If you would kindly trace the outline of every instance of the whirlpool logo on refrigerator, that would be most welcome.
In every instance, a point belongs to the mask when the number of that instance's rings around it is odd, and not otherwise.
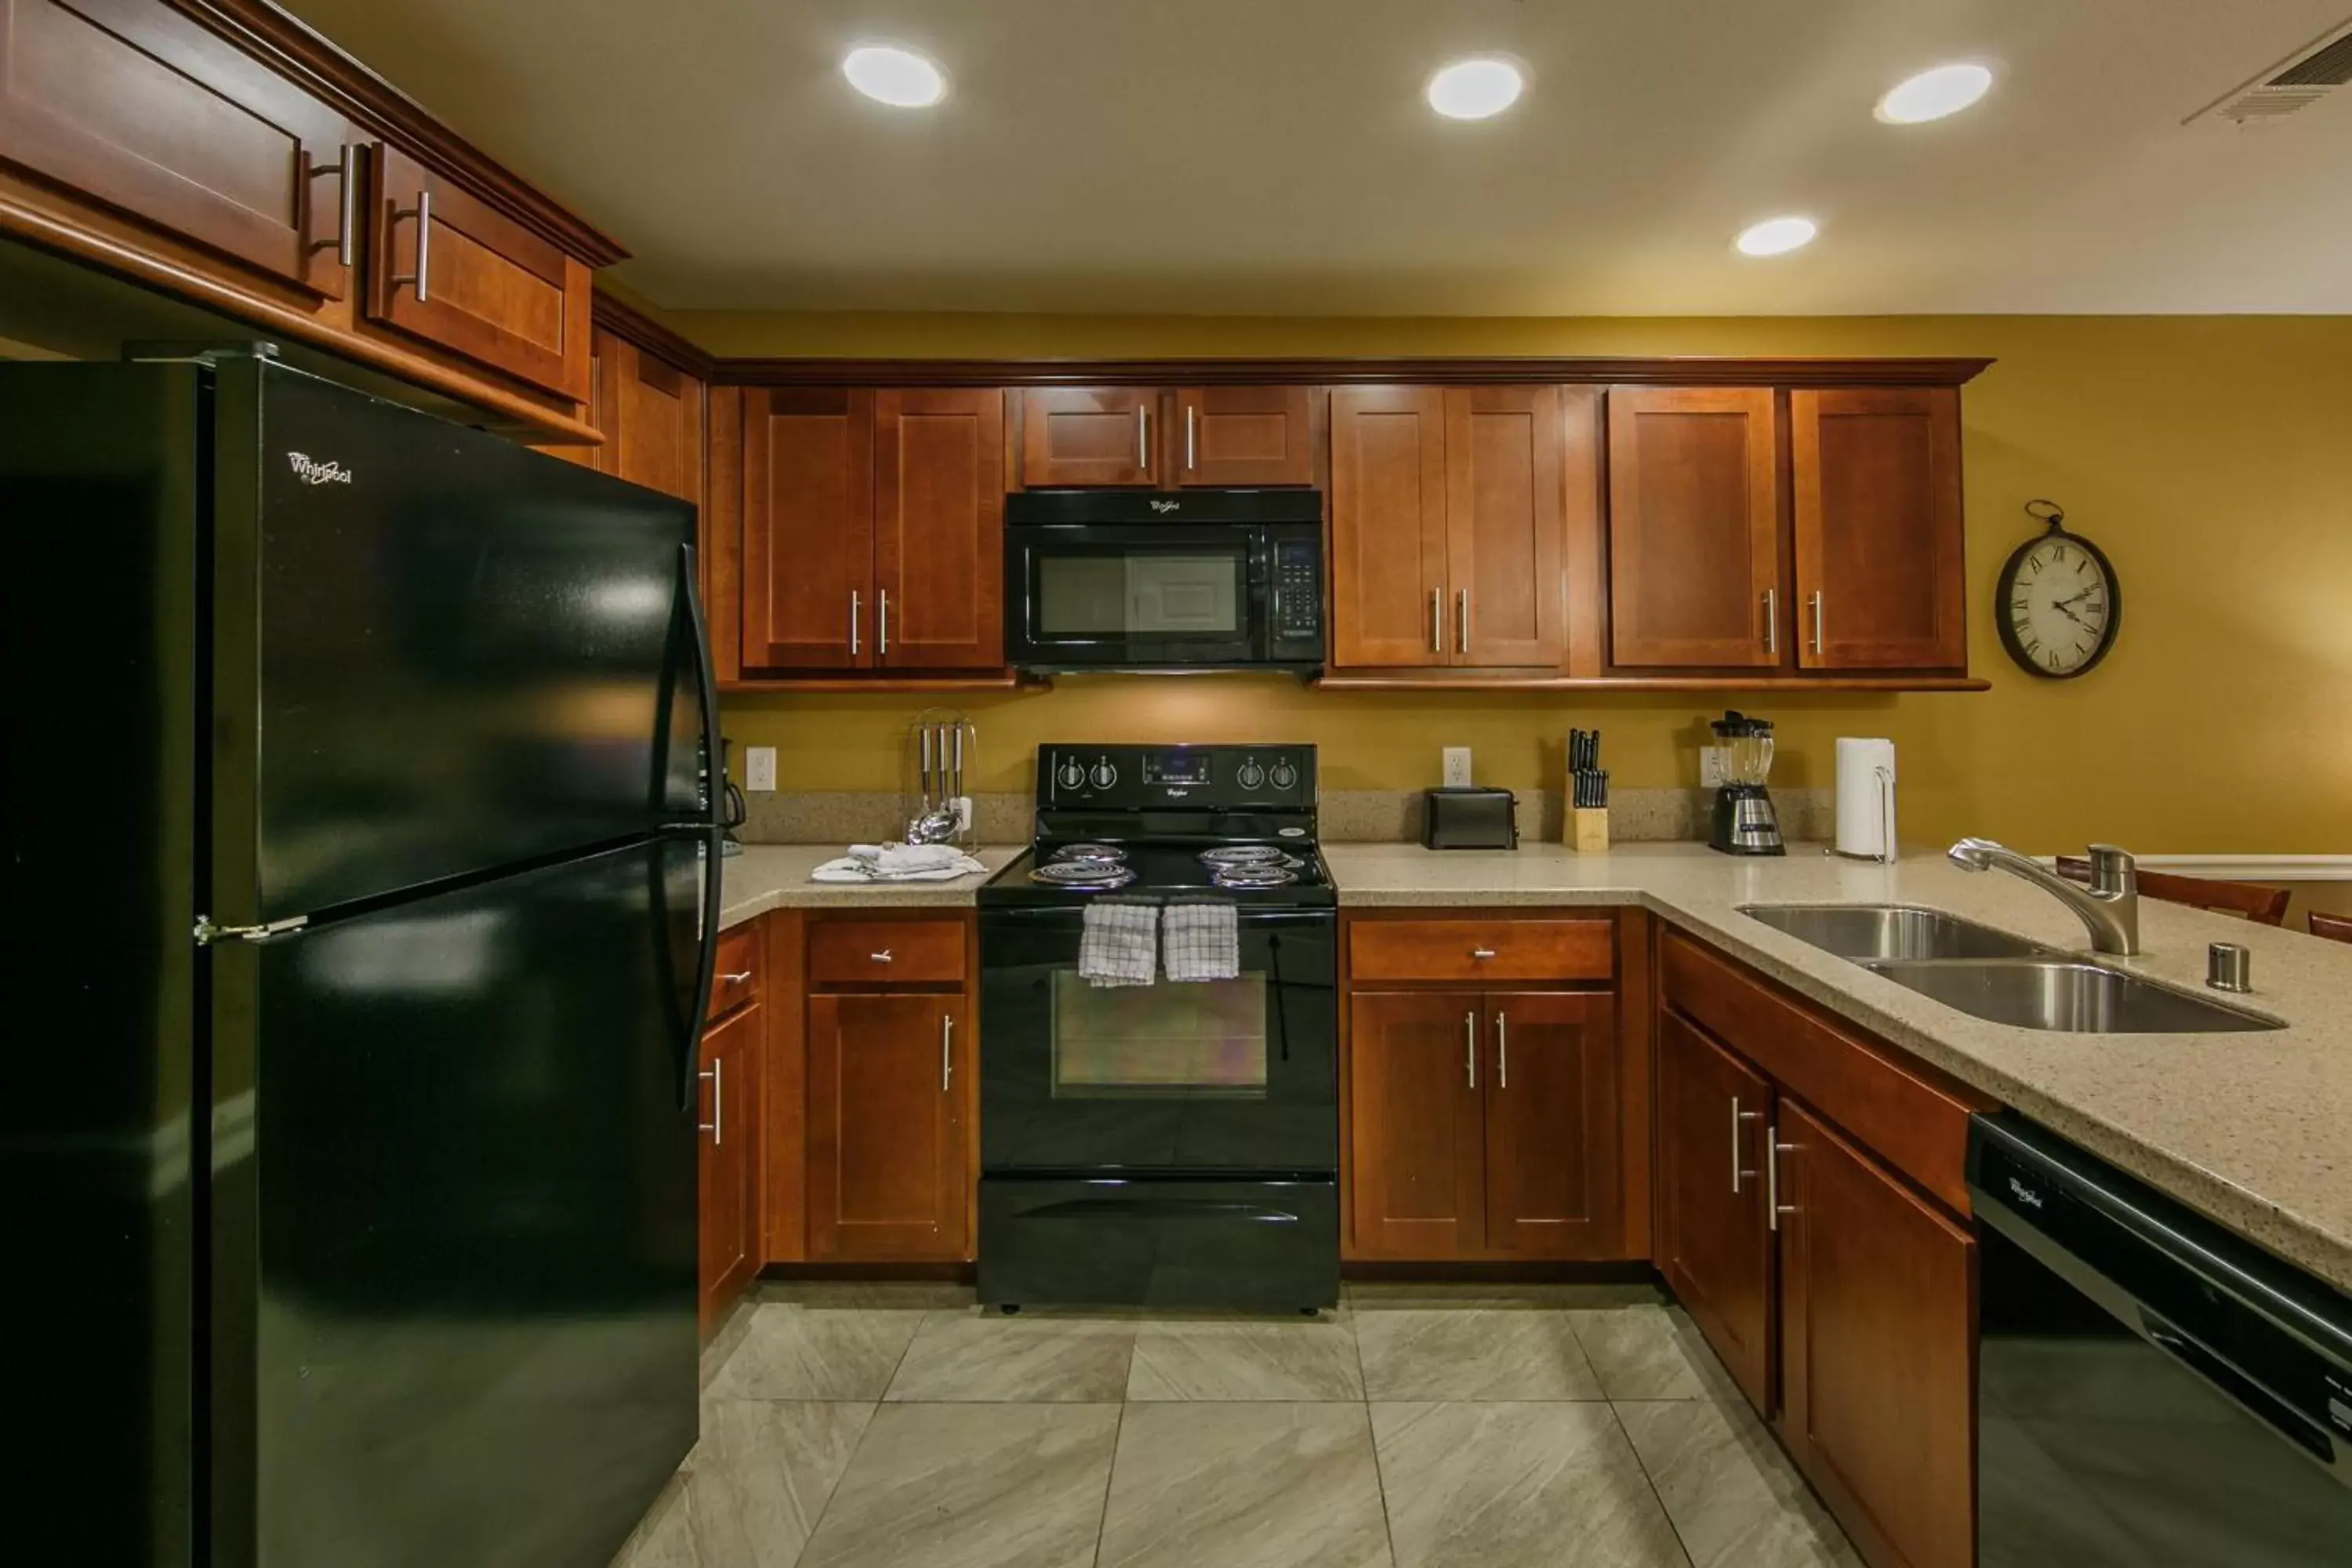
[[[320,461],[302,453],[289,451],[287,456],[293,472],[303,483],[315,486],[331,483],[349,485],[353,481],[352,472],[335,460]]]

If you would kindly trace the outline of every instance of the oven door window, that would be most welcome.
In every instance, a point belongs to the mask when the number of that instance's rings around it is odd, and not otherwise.
[[[1071,970],[1061,970],[1053,975],[1051,1093],[1055,1100],[1265,1100],[1268,1083],[1268,1007],[1265,975],[1246,973],[1230,982],[1097,988]]]

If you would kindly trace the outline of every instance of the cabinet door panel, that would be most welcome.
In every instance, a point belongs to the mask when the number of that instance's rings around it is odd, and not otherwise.
[[[594,467],[699,506],[703,500],[704,391],[701,382],[609,331],[595,333],[593,379],[596,426],[606,437],[604,447],[594,449]]]
[[[1538,1258],[1599,1258],[1617,1256],[1620,1237],[1619,1104],[1614,998],[1604,993],[1487,994],[1484,1001],[1495,1072],[1486,1083],[1486,1247],[1491,1251]]]
[[[1349,1153],[1351,1196],[1351,1257],[1434,1260],[1475,1255],[1483,1242],[1483,1114],[1476,1085],[1480,996],[1475,993],[1358,993],[1350,999]]]
[[[1799,664],[1819,669],[1966,668],[1963,528],[1958,392],[1950,388],[1800,390],[1790,395]]]
[[[588,267],[550,242],[386,142],[371,149],[372,245],[366,310],[369,319],[580,403],[589,401],[593,298]]]
[[[755,1003],[706,1033],[702,1045],[699,1110],[699,1237],[701,1325],[706,1336],[758,1268],[756,1163],[761,1100],[759,1043],[765,1016]]]
[[[809,1255],[814,1259],[957,1259],[965,1252],[968,1201],[965,1121],[959,1106],[968,1090],[969,1029],[960,996],[836,994],[810,997],[808,1037]]]
[[[1177,395],[1177,481],[1185,486],[1273,486],[1313,484],[1315,477],[1311,391],[1305,387],[1259,386],[1183,388]]]
[[[348,170],[333,172],[352,131],[339,115],[226,41],[164,6],[136,0],[0,0],[0,157],[264,274],[339,300],[346,295],[351,279],[338,254]]]
[[[1024,488],[1150,486],[1160,482],[1159,391],[1151,388],[1032,388],[1024,390],[1022,482]]]
[[[1768,634],[1765,595],[1780,584],[1775,398],[1769,389],[1651,389],[1618,387],[1608,395],[1611,519],[1608,531],[1612,661],[1628,668],[1765,668],[1779,665],[1786,637]],[[1785,625],[1788,606],[1775,605]]]
[[[1331,392],[1331,535],[1332,665],[1339,668],[1433,666],[1449,662],[1443,604],[1447,590],[1444,399],[1441,388],[1348,387]]]
[[[746,667],[782,669],[860,668],[873,663],[873,395],[870,392],[776,389],[747,395],[743,458],[743,662]]]
[[[1772,1091],[1768,1080],[1673,1013],[1661,1010],[1657,1042],[1655,1128],[1656,1261],[1670,1287],[1759,1414],[1772,1409],[1772,1238],[1767,1223],[1761,1159]]]
[[[1559,390],[1551,386],[1454,387],[1444,394],[1447,520],[1452,662],[1465,666],[1559,668],[1562,654],[1562,454],[1564,429]]]
[[[881,666],[917,668],[984,668],[1003,666],[1003,395],[994,389],[882,391],[875,399],[876,484],[875,573],[877,594],[876,649]]]
[[[1780,1199],[1782,1431],[1790,1451],[1870,1563],[1897,1568],[1969,1568],[1973,1563],[1975,1240],[1830,1129],[1801,1103],[1783,1098],[1779,1117]]]

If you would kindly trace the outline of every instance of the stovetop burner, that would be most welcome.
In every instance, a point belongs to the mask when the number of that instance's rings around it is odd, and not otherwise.
[[[1229,889],[1261,889],[1290,886],[1298,882],[1297,861],[1287,867],[1270,861],[1216,866],[1211,872],[1212,886]]]
[[[1213,868],[1268,864],[1286,864],[1295,868],[1300,862],[1276,847],[1267,845],[1236,844],[1212,847],[1201,852],[1198,858],[1202,864]]]
[[[1030,869],[1029,876],[1032,882],[1078,891],[1108,890],[1127,886],[1137,880],[1136,871],[1116,862],[1099,858],[1075,859],[1057,858]]]
[[[1069,845],[1057,848],[1051,858],[1055,861],[1097,861],[1118,865],[1124,865],[1129,857],[1124,847],[1110,844],[1088,842]]]

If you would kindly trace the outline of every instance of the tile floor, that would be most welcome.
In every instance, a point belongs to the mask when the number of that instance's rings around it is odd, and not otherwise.
[[[614,1568],[1858,1568],[1858,1560],[1676,1310],[1641,1287],[1358,1286],[1318,1320],[1031,1311],[1003,1318],[947,1287],[771,1287],[713,1351],[699,1442]]]

